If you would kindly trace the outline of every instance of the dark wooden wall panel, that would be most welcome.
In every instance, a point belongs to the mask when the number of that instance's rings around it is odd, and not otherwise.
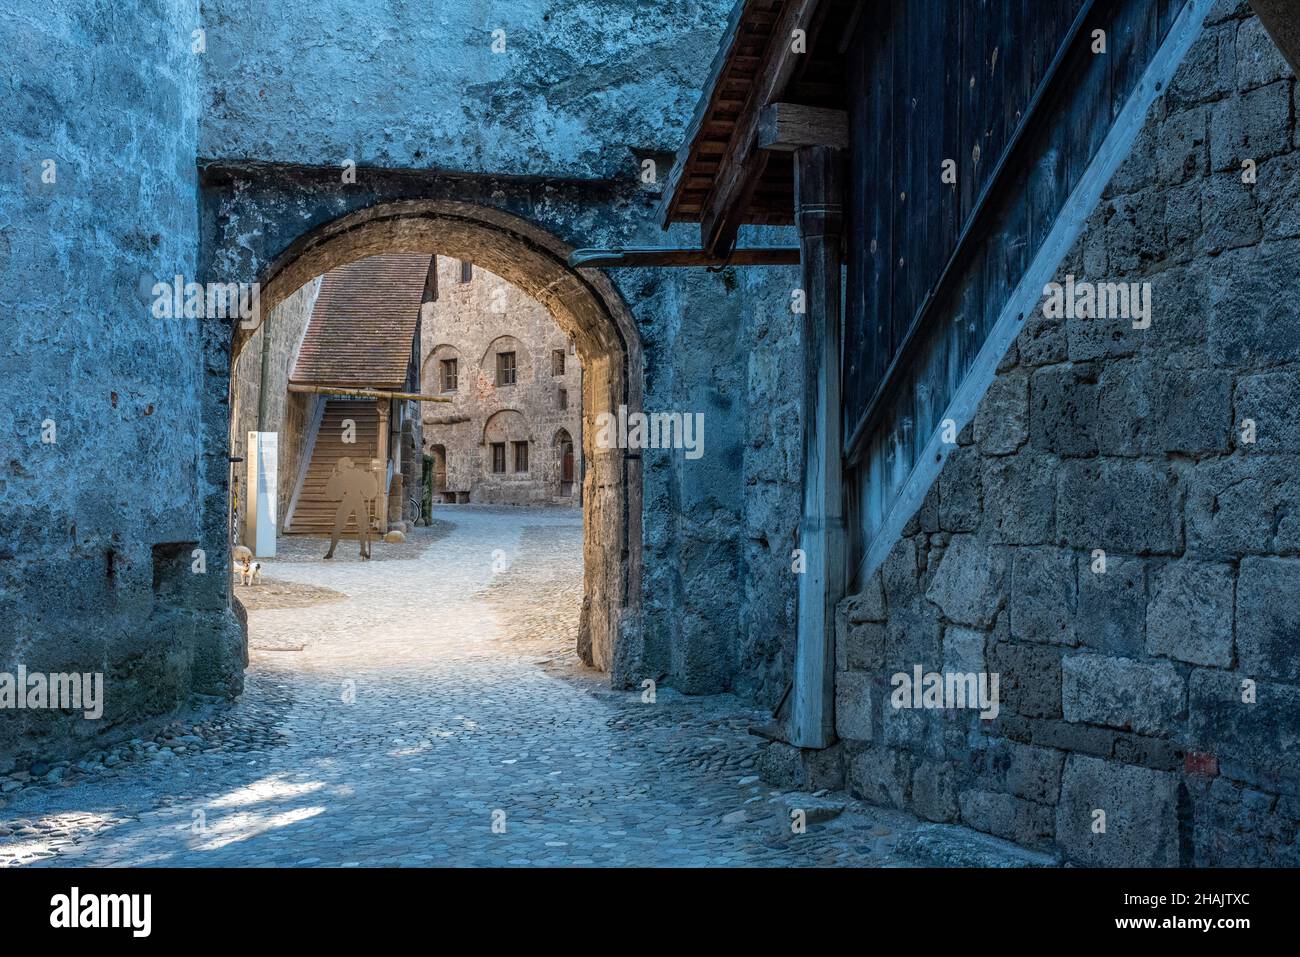
[[[878,0],[851,40],[848,71],[852,122],[845,334],[844,431],[851,443],[849,463],[856,547],[868,547],[890,511],[1003,310],[1187,0],[953,0],[943,3]],[[1106,54],[1091,53],[1091,29],[1107,28]],[[941,183],[942,161],[957,159],[957,186]]]
[[[852,193],[866,203],[850,213],[848,264],[851,290],[847,300],[845,378],[846,423],[851,427],[870,401],[927,297],[931,295],[1004,151],[1084,0],[956,0],[944,3],[909,0],[879,0],[861,19],[849,47],[848,68],[853,131],[850,152]],[[943,160],[957,161],[957,185],[941,183]]]

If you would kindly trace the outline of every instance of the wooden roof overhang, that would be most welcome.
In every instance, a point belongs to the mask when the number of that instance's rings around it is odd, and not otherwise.
[[[760,134],[778,102],[843,112],[846,94],[842,68],[843,48],[865,0],[738,0],[714,61],[708,81],[666,183],[660,214],[664,229],[674,222],[699,222],[703,252],[723,259],[734,245],[740,225],[791,225],[794,221],[794,178],[791,145],[763,138],[769,147],[760,146]],[[793,41],[796,29],[803,31],[805,44],[801,51]]]

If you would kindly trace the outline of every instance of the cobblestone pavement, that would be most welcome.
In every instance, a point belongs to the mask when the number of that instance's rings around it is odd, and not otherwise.
[[[399,559],[359,563],[343,543],[335,561],[307,560],[308,546],[294,542],[291,560],[266,562],[267,578],[347,595],[316,604],[250,609],[251,659],[245,694],[233,705],[86,761],[7,779],[0,809],[0,864],[345,866],[390,865],[885,865],[901,863],[891,849],[913,822],[902,814],[851,805],[835,819],[790,834],[789,805],[819,802],[785,797],[759,781],[754,770],[760,744],[747,727],[767,718],[728,696],[689,698],[661,688],[652,704],[636,693],[612,692],[598,674],[582,668],[571,650],[581,595],[581,523],[577,512],[557,509],[495,509],[464,506],[438,509],[439,526],[414,530]]]

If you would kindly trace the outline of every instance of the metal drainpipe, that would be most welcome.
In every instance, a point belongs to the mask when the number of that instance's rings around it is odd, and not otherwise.
[[[583,508],[583,496],[586,466],[586,458],[583,443],[583,432],[584,420],[587,410],[585,403],[585,370],[579,361],[579,391],[580,413],[578,419],[578,433],[576,451],[579,459],[578,482],[578,505]]]
[[[257,427],[259,433],[265,431],[268,414],[269,397],[267,387],[269,372],[271,345],[271,311],[267,311],[264,316],[261,328],[262,337],[260,363]]]

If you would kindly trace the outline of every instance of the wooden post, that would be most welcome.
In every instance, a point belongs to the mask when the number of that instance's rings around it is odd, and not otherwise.
[[[388,530],[388,487],[389,439],[389,411],[390,401],[386,399],[375,399],[378,415],[377,435],[379,467],[378,478],[380,488],[376,506],[376,520],[378,524],[378,535],[383,536]]]
[[[787,730],[790,743],[800,747],[825,748],[834,741],[834,652],[835,610],[845,588],[845,525],[842,488],[840,371],[841,237],[843,217],[843,151],[829,146],[806,146],[795,150],[796,219],[800,235],[802,278],[805,301],[802,342],[804,383],[802,417],[803,480],[799,543],[807,567],[798,577],[797,639],[792,710]]]

